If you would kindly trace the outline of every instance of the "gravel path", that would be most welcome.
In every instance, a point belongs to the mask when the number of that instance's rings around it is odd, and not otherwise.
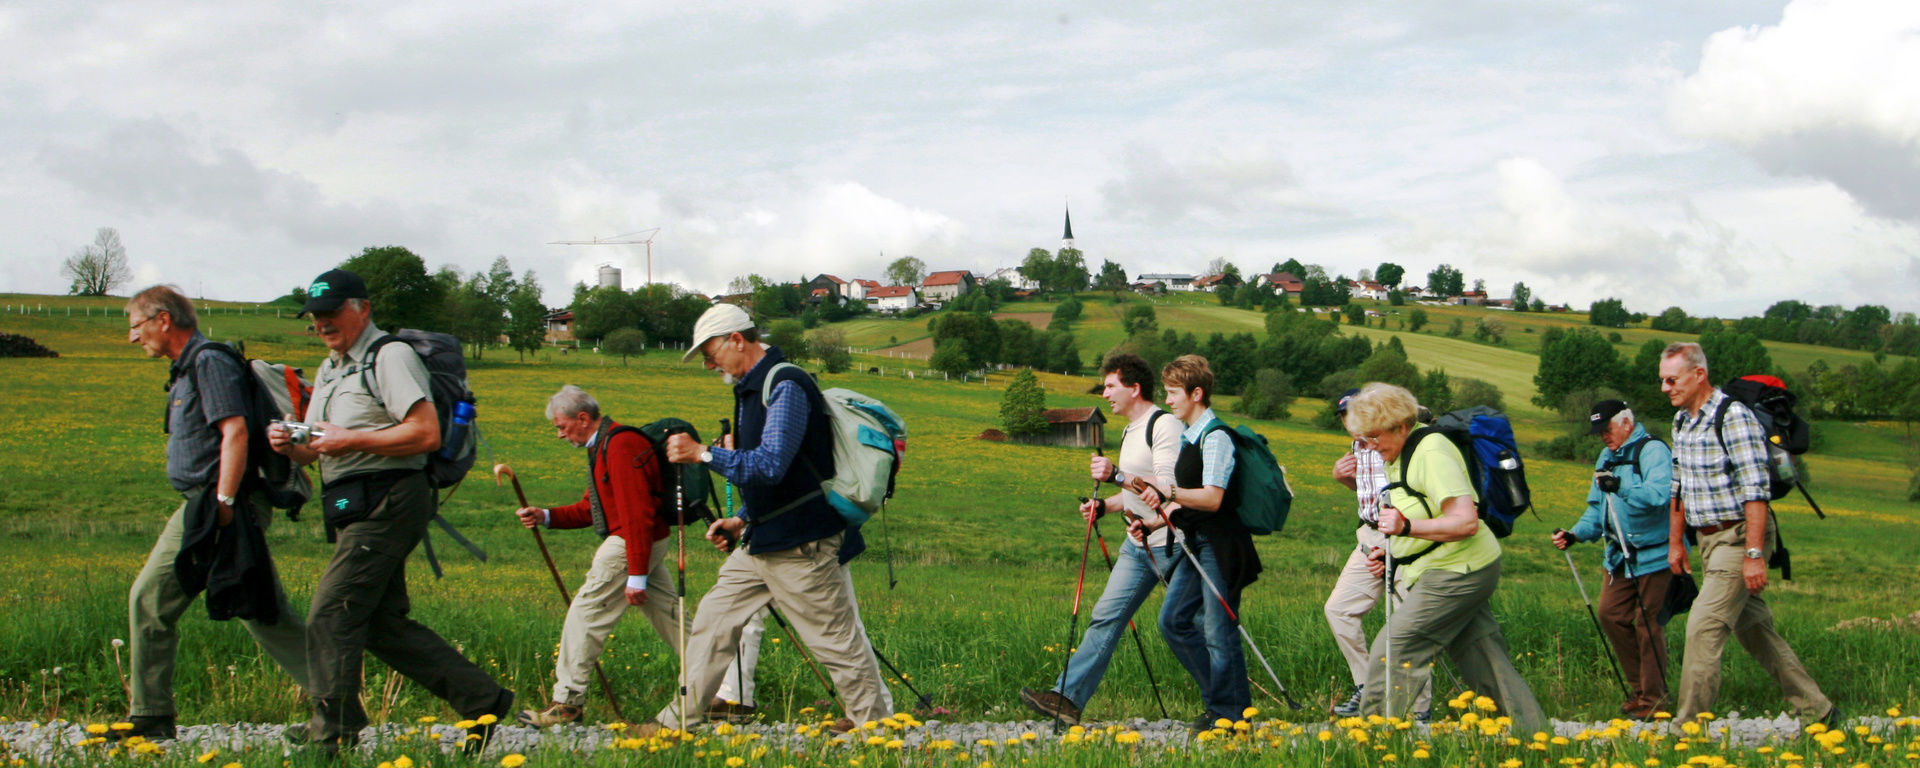
[[[1024,746],[1023,734],[1035,733],[1031,748],[1040,748],[1057,742],[1051,721],[978,722],[946,722],[935,720],[898,735],[910,750],[944,738],[964,748],[982,750],[977,744],[982,738],[1004,746],[1010,739]],[[175,742],[161,744],[177,754],[195,754],[215,749],[230,753],[262,748],[285,750],[281,735],[284,724],[241,724],[183,725]],[[498,730],[489,754],[526,753],[555,748],[570,751],[595,751],[606,748],[619,734],[600,726],[569,726],[547,729],[505,725]],[[71,754],[79,743],[93,737],[82,724],[58,720],[50,723],[0,722],[0,737],[17,756],[41,762],[61,753]],[[1745,718],[1735,714],[1709,722],[1705,735],[1717,739],[1728,735],[1733,746],[1753,747],[1771,740],[1791,739],[1802,734],[1799,720],[1784,714],[1770,718]],[[368,729],[364,743],[420,742],[434,735],[445,749],[453,749],[465,732],[447,723],[422,726],[390,724]],[[1141,735],[1145,744],[1177,744],[1191,741],[1184,721],[1133,719],[1116,722]],[[819,738],[796,735],[792,726],[781,724],[751,724],[734,727],[738,734],[759,734],[767,746],[802,745]],[[1555,734],[1571,737],[1584,730],[1604,728],[1606,723],[1553,720]],[[1893,718],[1866,717],[1850,719],[1848,725],[1865,725],[1878,731],[1892,726]],[[1669,729],[1666,723],[1637,723],[1628,736],[1649,728]],[[1302,723],[1310,732],[1329,727],[1330,723]],[[1088,727],[1103,727],[1112,723],[1091,723]]]

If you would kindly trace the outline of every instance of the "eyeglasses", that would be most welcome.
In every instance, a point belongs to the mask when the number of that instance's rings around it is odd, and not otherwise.
[[[163,313],[156,313],[129,325],[129,331],[138,330],[148,323],[158,318]]]

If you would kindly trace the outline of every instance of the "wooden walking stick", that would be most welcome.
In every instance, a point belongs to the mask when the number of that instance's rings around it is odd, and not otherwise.
[[[530,529],[564,605],[571,606],[571,594],[567,588],[547,547],[538,526]],[[494,465],[493,473],[496,486],[500,486],[500,481],[502,474],[508,479],[522,508],[531,507],[513,470],[505,462]],[[597,658],[594,663],[596,676],[611,709],[619,722],[627,721],[610,684]]]

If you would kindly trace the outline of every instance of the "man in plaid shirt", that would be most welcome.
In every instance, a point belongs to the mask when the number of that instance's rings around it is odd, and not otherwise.
[[[1674,461],[1668,562],[1675,574],[1692,573],[1684,538],[1690,530],[1697,538],[1705,576],[1688,621],[1676,722],[1684,722],[1711,708],[1719,686],[1722,656],[1729,634],[1734,635],[1760,665],[1776,679],[1798,717],[1837,724],[1839,710],[1819,689],[1786,641],[1776,632],[1771,610],[1759,595],[1767,586],[1767,564],[1772,548],[1769,478],[1764,430],[1751,411],[1709,383],[1707,361],[1698,343],[1674,343],[1664,350],[1659,369],[1662,390],[1676,408],[1672,438]],[[1725,413],[1717,430],[1716,417],[1724,408]]]

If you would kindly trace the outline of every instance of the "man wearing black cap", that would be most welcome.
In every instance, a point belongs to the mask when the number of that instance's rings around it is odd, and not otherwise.
[[[1606,446],[1597,460],[1584,514],[1570,530],[1556,530],[1551,536],[1555,546],[1563,550],[1573,543],[1605,539],[1605,579],[1598,610],[1601,626],[1618,655],[1630,692],[1620,711],[1631,718],[1646,719],[1667,706],[1665,629],[1653,619],[1661,612],[1673,575],[1667,566],[1669,506],[1671,497],[1672,453],[1666,444],[1650,436],[1620,399],[1596,402],[1590,414],[1590,435],[1599,435]]]
[[[305,419],[313,431],[302,443],[294,443],[288,430],[278,424],[267,433],[273,449],[302,464],[317,463],[322,483],[322,508],[338,537],[335,553],[315,589],[306,626],[313,718],[286,729],[287,740],[332,751],[355,743],[368,718],[360,702],[363,653],[369,651],[452,706],[463,718],[477,721],[465,746],[476,754],[492,733],[492,724],[511,711],[514,696],[430,629],[410,618],[403,562],[424,534],[437,505],[424,472],[427,454],[439,448],[441,432],[424,365],[408,343],[382,344],[375,358],[368,353],[385,333],[373,325],[365,282],[349,271],[333,270],[316,277],[302,310],[331,353],[318,371]]]
[[[1356,439],[1349,452],[1340,458],[1333,467],[1333,479],[1356,491],[1358,522],[1355,531],[1357,541],[1322,609],[1339,648],[1348,664],[1354,687],[1349,699],[1332,709],[1337,716],[1348,717],[1359,714],[1369,659],[1369,647],[1363,626],[1363,618],[1377,606],[1384,593],[1384,577],[1373,575],[1368,566],[1369,562],[1378,559],[1388,540],[1376,530],[1380,491],[1389,484],[1380,453]],[[1414,703],[1414,713],[1430,712],[1431,686],[1423,689]],[[1349,400],[1360,392],[1357,387],[1343,393],[1334,404],[1337,413],[1344,418]]]

